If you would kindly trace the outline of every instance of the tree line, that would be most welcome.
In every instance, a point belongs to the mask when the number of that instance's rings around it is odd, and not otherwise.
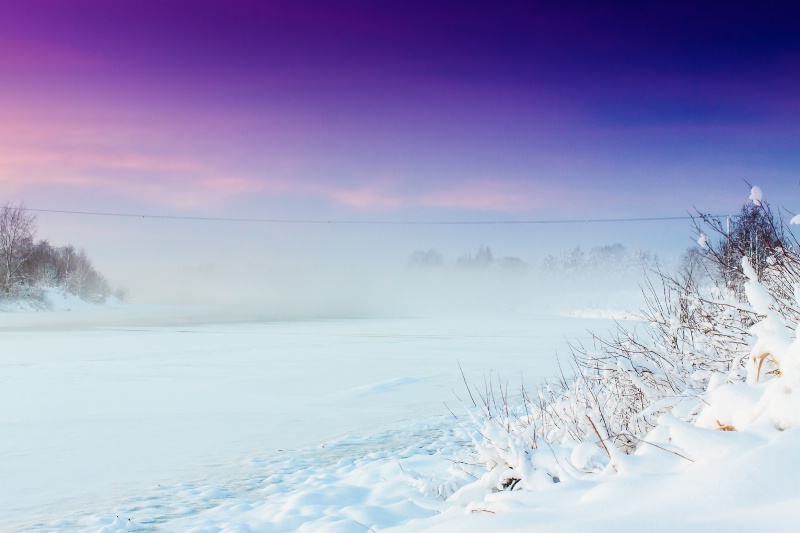
[[[579,247],[564,251],[558,256],[552,254],[545,257],[542,263],[542,270],[550,275],[591,275],[600,272],[608,274],[617,274],[621,276],[627,276],[640,272],[644,269],[649,270],[661,267],[661,262],[657,254],[645,250],[637,249],[630,253],[620,242],[609,245],[595,247],[586,252]]]
[[[468,254],[458,257],[455,263],[455,267],[465,270],[478,270],[495,269],[502,272],[519,274],[527,271],[529,267],[524,261],[516,257],[505,257],[495,258],[489,246],[480,246],[476,254]],[[445,262],[441,254],[435,247],[430,249],[414,251],[409,257],[407,266],[416,269],[431,269],[445,267]]]
[[[103,303],[113,292],[106,278],[97,271],[83,249],[76,249],[73,245],[53,246],[46,240],[36,240],[37,223],[36,216],[27,211],[23,204],[6,203],[0,209],[0,290],[3,297],[11,299],[33,296],[35,292],[48,287],[55,287],[94,303]],[[124,290],[118,290],[114,294],[119,297],[124,297]]]

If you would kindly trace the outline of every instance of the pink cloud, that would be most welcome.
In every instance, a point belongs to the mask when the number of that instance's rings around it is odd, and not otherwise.
[[[2,109],[11,118],[0,124],[0,194],[20,194],[52,185],[85,189],[89,194],[134,198],[157,205],[180,209],[217,208],[249,194],[294,195],[310,198],[321,198],[336,205],[367,211],[387,211],[418,207],[481,210],[516,213],[559,204],[564,209],[587,205],[592,201],[586,194],[566,184],[561,188],[529,177],[498,178],[491,176],[473,176],[466,178],[421,179],[414,176],[381,176],[352,174],[347,180],[322,181],[303,168],[302,157],[289,147],[278,143],[271,136],[261,143],[273,147],[273,155],[240,150],[231,134],[236,130],[223,120],[223,131],[189,127],[176,116],[157,117],[109,111],[111,120],[95,109],[93,116],[50,114],[41,111],[16,113],[12,110]],[[543,158],[541,173],[563,174],[565,167],[577,173],[576,163]],[[34,199],[29,196],[25,200],[32,204]],[[570,205],[562,205],[568,197]]]
[[[399,198],[395,196],[385,194],[385,192],[371,188],[362,188],[362,189],[330,191],[326,194],[335,202],[346,206],[354,207],[365,210],[380,210],[395,209],[401,207],[406,203],[405,199]]]
[[[322,184],[296,184],[292,187],[295,191],[325,198],[337,204],[364,210],[385,211],[413,207],[451,208],[508,212],[519,212],[547,206],[553,202],[559,193],[554,189],[537,185],[533,186],[519,182],[504,182],[497,180],[486,180],[472,179],[461,182],[455,181],[444,187],[433,190],[424,188],[414,192],[400,192],[399,180],[384,180],[373,182],[366,186],[339,184],[334,182]]]
[[[537,190],[532,190],[532,185],[494,180],[470,180],[452,185],[447,188],[423,194],[417,201],[424,206],[498,211],[503,212],[523,211],[546,206],[552,200],[547,198],[548,194],[535,194],[545,192],[537,186]]]
[[[103,183],[102,186],[112,189],[115,193],[147,200],[153,203],[181,209],[188,209],[214,207],[223,204],[233,198],[249,192],[257,192],[263,189],[261,182],[235,176],[213,175],[198,176],[194,175],[183,178],[176,178],[137,180],[121,180]]]
[[[421,207],[520,212],[553,205],[575,193],[544,184],[533,185],[520,179],[506,180],[489,177],[477,177],[440,181],[393,177],[354,176],[345,181],[322,181],[312,178],[298,179],[302,165],[292,164],[289,156],[282,160],[265,158],[255,163],[248,163],[245,170],[231,170],[231,162],[237,162],[229,147],[198,153],[198,147],[216,147],[213,139],[191,140],[166,128],[152,130],[136,123],[109,126],[71,120],[50,123],[20,120],[0,125],[0,193],[21,192],[49,185],[67,186],[132,198],[179,209],[216,208],[243,196],[255,194],[291,194],[325,199],[336,205],[367,211],[389,211],[406,208]],[[172,137],[186,140],[170,143]]]
[[[356,184],[352,185],[333,182],[319,183],[306,183],[296,182],[289,187],[292,192],[325,198],[333,203],[362,210],[380,211],[396,209],[407,205],[408,199],[397,193],[395,181],[390,179],[373,180],[367,185]]]
[[[93,191],[104,190],[116,195],[136,198],[180,209],[218,206],[239,195],[286,187],[281,179],[271,181],[265,178],[239,174],[222,168],[222,163],[210,157],[191,157],[179,146],[164,150],[157,139],[148,138],[147,134],[134,128],[111,129],[83,125],[39,124],[29,122],[5,123],[0,131],[0,192],[14,192],[18,194],[41,186],[56,185],[82,188]]]

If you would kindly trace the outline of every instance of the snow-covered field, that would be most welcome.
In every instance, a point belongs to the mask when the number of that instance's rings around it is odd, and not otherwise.
[[[327,479],[307,486],[320,500],[339,507],[359,506],[358,491],[337,491],[332,486],[353,474],[354,464],[370,463],[358,476],[375,476],[381,468],[397,469],[396,451],[419,445],[429,450],[451,425],[445,401],[457,412],[460,406],[453,393],[464,394],[460,364],[470,382],[481,383],[490,370],[516,381],[521,373],[532,383],[556,372],[556,351],[564,351],[564,337],[587,337],[586,329],[607,327],[605,321],[545,316],[373,319],[279,322],[215,322],[210,316],[188,314],[182,309],[122,307],[63,312],[2,314],[3,354],[0,361],[0,512],[4,526],[13,530],[99,530],[120,516],[126,529],[132,523],[178,531],[186,529],[202,516],[235,517],[266,499],[276,506],[274,493],[297,490],[314,475]],[[381,523],[398,524],[421,513],[399,511]],[[428,468],[440,471],[450,466],[446,459],[438,456]],[[310,496],[296,502],[298,512],[311,512]],[[282,523],[262,509],[260,523]],[[296,519],[275,530],[294,530],[302,520]],[[385,464],[364,458],[370,456],[383,457]]]
[[[62,531],[323,532],[432,532],[619,531],[795,531],[800,492],[797,488],[800,408],[793,391],[800,390],[800,345],[773,309],[770,297],[755,285],[747,289],[751,303],[765,319],[753,329],[754,352],[771,354],[782,370],[759,381],[759,371],[748,362],[746,382],[717,380],[696,400],[701,410],[692,423],[666,413],[630,456],[601,441],[562,445],[558,439],[525,450],[513,439],[487,433],[504,421],[473,425],[456,395],[467,398],[464,381],[482,388],[488,376],[497,395],[510,394],[510,406],[521,378],[529,391],[560,370],[557,352],[568,365],[565,339],[587,343],[587,329],[601,333],[629,316],[619,305],[502,316],[466,316],[447,318],[359,319],[272,322],[213,316],[176,308],[121,307],[63,312],[3,314],[1,324],[3,348],[0,364],[0,511],[3,531]],[[521,454],[513,474],[523,477],[524,490],[497,490],[504,482],[503,464],[478,464],[471,438],[493,439],[493,452],[510,461]]]

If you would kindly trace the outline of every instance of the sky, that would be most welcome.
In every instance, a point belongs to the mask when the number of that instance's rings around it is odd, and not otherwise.
[[[800,210],[800,20],[786,2],[578,2],[376,1],[99,0],[0,0],[0,199],[39,209],[180,216],[367,221],[491,221],[684,215],[695,207],[705,212],[734,213],[748,197],[747,181],[762,188],[766,199],[793,212]],[[83,245],[112,282],[137,286],[152,272],[164,268],[212,270],[235,260],[257,270],[270,261],[286,268],[335,256],[360,265],[372,257],[400,263],[412,250],[437,247],[451,257],[486,244],[535,264],[536,252],[620,241],[632,247],[652,245],[653,236],[677,249],[692,242],[687,223],[633,224],[598,227],[329,227],[160,221],[39,213],[40,238]]]

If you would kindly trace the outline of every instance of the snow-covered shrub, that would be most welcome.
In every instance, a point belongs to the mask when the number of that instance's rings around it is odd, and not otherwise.
[[[619,458],[649,444],[684,457],[668,444],[654,442],[655,429],[666,420],[662,415],[713,429],[731,430],[766,419],[779,429],[800,425],[800,383],[800,348],[795,333],[800,315],[800,257],[796,241],[785,238],[782,226],[777,222],[782,245],[750,249],[762,265],[754,269],[744,243],[738,248],[707,244],[703,257],[708,276],[699,275],[703,262],[694,260],[675,275],[656,270],[656,281],[648,280],[643,287],[645,304],[640,314],[642,321],[637,328],[619,326],[609,337],[594,335],[592,346],[572,345],[571,373],[543,385],[533,397],[523,390],[519,400],[509,401],[508,387],[487,385],[482,393],[470,389],[473,451],[470,473],[478,479],[452,496],[455,502],[465,502],[483,492],[513,489],[535,489],[546,484],[617,468]],[[729,258],[735,248],[742,252],[734,268]],[[771,224],[776,224],[761,198],[757,207],[766,211]]]
[[[646,437],[663,413],[672,413],[687,421],[694,421],[703,406],[702,396],[709,386],[745,380],[744,362],[749,352],[746,323],[753,321],[754,313],[714,287],[699,287],[688,273],[672,276],[659,272],[659,286],[650,281],[644,288],[645,306],[641,313],[642,323],[633,330],[620,325],[608,338],[595,334],[592,346],[572,345],[571,374],[547,383],[532,396],[524,392],[513,407],[509,405],[508,391],[499,384],[472,395],[471,418],[477,429],[472,435],[476,453],[475,462],[486,467],[482,485],[488,489],[535,488],[546,478],[552,481],[598,472],[613,463],[614,455],[630,453],[647,442]]]
[[[746,278],[743,288],[748,301],[759,318],[750,329],[754,339],[746,363],[747,376],[745,383],[724,385],[707,392],[705,405],[696,423],[702,427],[723,428],[730,430],[744,430],[754,426],[762,430],[772,428],[782,430],[800,426],[800,341],[797,337],[797,324],[794,313],[800,297],[800,284],[795,283],[795,295],[793,300],[787,299],[782,289],[784,285],[768,278],[760,281],[756,270],[745,256],[742,261],[742,270]],[[795,255],[791,255],[779,271],[785,275],[797,275],[800,270],[800,263]]]

